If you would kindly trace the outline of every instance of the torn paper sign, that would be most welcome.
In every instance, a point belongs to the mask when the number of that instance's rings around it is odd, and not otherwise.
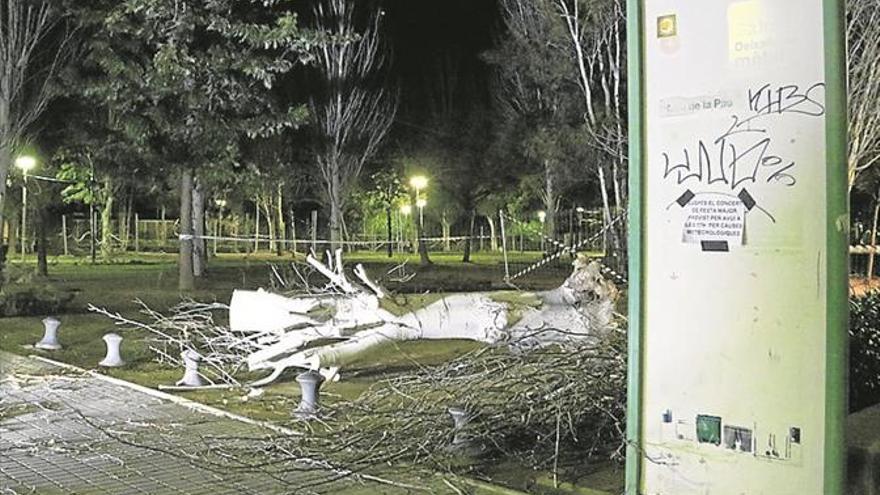
[[[684,205],[683,243],[703,243],[707,241],[723,241],[730,245],[743,245],[745,241],[745,220],[746,208],[742,201],[736,198],[712,198],[706,199],[696,198]]]

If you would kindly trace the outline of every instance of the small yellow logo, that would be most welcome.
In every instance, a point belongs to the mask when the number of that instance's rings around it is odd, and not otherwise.
[[[677,36],[677,22],[676,15],[665,15],[657,18],[657,34],[658,38],[667,38]]]

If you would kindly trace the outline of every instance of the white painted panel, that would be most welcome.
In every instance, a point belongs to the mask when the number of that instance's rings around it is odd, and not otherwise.
[[[825,194],[825,103],[822,1],[818,0],[644,0],[645,110],[645,291],[643,383],[643,489],[646,494],[810,495],[822,494],[826,317],[825,304],[826,199]],[[700,442],[695,423],[698,415],[720,418],[721,444]],[[725,446],[724,429],[732,446]]]

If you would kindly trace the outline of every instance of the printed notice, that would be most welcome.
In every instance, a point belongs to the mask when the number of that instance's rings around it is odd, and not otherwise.
[[[729,245],[743,245],[745,240],[745,222],[746,206],[737,198],[723,198],[705,199],[695,198],[684,207],[685,218],[683,228],[683,243],[702,243],[714,241],[725,242]]]

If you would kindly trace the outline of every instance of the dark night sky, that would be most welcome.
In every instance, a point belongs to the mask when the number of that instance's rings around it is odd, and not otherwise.
[[[394,57],[394,73],[399,77],[401,92],[400,120],[422,120],[428,117],[427,113],[428,101],[427,86],[435,74],[438,58],[451,57],[459,67],[457,78],[461,84],[456,106],[467,106],[477,100],[487,100],[487,68],[479,57],[480,53],[492,47],[493,33],[497,32],[498,16],[495,0],[386,0],[384,4],[387,14],[386,32],[393,47]]]

